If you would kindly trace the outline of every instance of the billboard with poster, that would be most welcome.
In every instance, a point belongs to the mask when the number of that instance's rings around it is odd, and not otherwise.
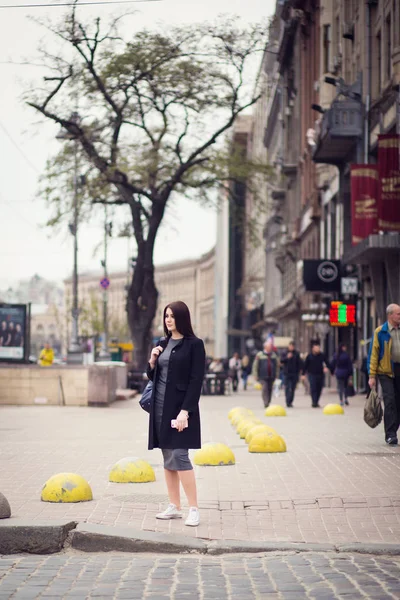
[[[23,362],[26,357],[26,351],[28,344],[27,310],[27,306],[23,304],[8,304],[0,303],[0,361],[13,362]]]

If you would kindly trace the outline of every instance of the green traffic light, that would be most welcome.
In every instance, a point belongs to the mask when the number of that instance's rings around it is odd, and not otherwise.
[[[341,323],[347,323],[347,305],[345,304],[341,304],[338,308],[338,322]]]

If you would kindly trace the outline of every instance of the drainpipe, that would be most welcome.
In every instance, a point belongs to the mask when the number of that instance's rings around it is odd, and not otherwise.
[[[366,165],[369,161],[369,114],[371,103],[372,77],[372,48],[371,37],[372,33],[371,20],[371,6],[374,2],[374,0],[367,0],[366,5],[367,14],[366,21],[366,43],[367,69],[367,89],[365,105],[364,134],[364,162]]]
[[[367,0],[366,5],[366,52],[367,62],[366,69],[367,73],[366,82],[367,84],[365,106],[364,131],[364,164],[369,164],[369,139],[370,135],[369,128],[369,114],[371,105],[372,83],[372,26],[371,22],[372,4],[375,4],[375,0]],[[367,336],[367,318],[369,307],[368,301],[364,295],[364,286],[365,284],[362,278],[362,268],[360,265],[358,275],[361,281],[362,303],[363,318],[362,319],[362,336],[365,340]],[[358,355],[358,349],[356,345],[356,339],[354,339],[354,346]],[[361,354],[364,355],[364,348]]]

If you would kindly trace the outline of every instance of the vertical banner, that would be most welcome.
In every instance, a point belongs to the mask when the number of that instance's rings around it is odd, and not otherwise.
[[[379,188],[379,175],[377,165],[363,164],[353,164],[351,167],[351,217],[352,245],[356,245],[371,234],[378,232],[378,210]]]
[[[380,184],[380,199],[378,207],[378,226],[380,230],[400,232],[400,135],[394,134],[378,135],[378,164]]]

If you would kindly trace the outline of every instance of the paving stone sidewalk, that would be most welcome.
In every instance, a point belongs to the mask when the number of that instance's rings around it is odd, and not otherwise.
[[[249,600],[253,599],[274,600],[374,600],[391,600],[400,598],[400,560],[392,558],[309,553],[305,554],[209,557],[142,555],[132,556],[117,554],[83,556],[66,554],[47,557],[0,557],[0,598],[14,600],[54,599],[63,600],[98,598],[121,600],[163,599],[176,600]]]
[[[228,444],[235,452],[237,465],[225,467],[196,467],[202,522],[198,528],[185,527],[183,521],[156,521],[155,515],[167,500],[160,451],[147,451],[147,417],[135,399],[117,403],[108,408],[50,407],[43,406],[0,407],[0,490],[10,501],[14,517],[39,521],[65,518],[109,525],[130,526],[143,530],[175,533],[212,539],[330,543],[400,543],[400,449],[385,446],[382,425],[374,430],[368,429],[362,418],[364,398],[353,398],[344,416],[324,416],[321,409],[310,409],[310,398],[300,393],[296,395],[295,406],[285,418],[264,418],[259,392],[252,391],[230,396],[201,398],[203,442],[216,441]],[[283,454],[249,454],[244,440],[240,440],[227,418],[228,409],[238,405],[248,406],[265,422],[273,426],[286,440],[288,451]],[[79,504],[49,504],[40,501],[41,487],[50,476],[65,471],[79,473],[91,483],[95,501]],[[148,460],[155,468],[157,481],[149,484],[113,484],[108,481],[108,473],[115,462],[126,456],[135,456]],[[337,400],[335,394],[325,391],[321,404]]]

